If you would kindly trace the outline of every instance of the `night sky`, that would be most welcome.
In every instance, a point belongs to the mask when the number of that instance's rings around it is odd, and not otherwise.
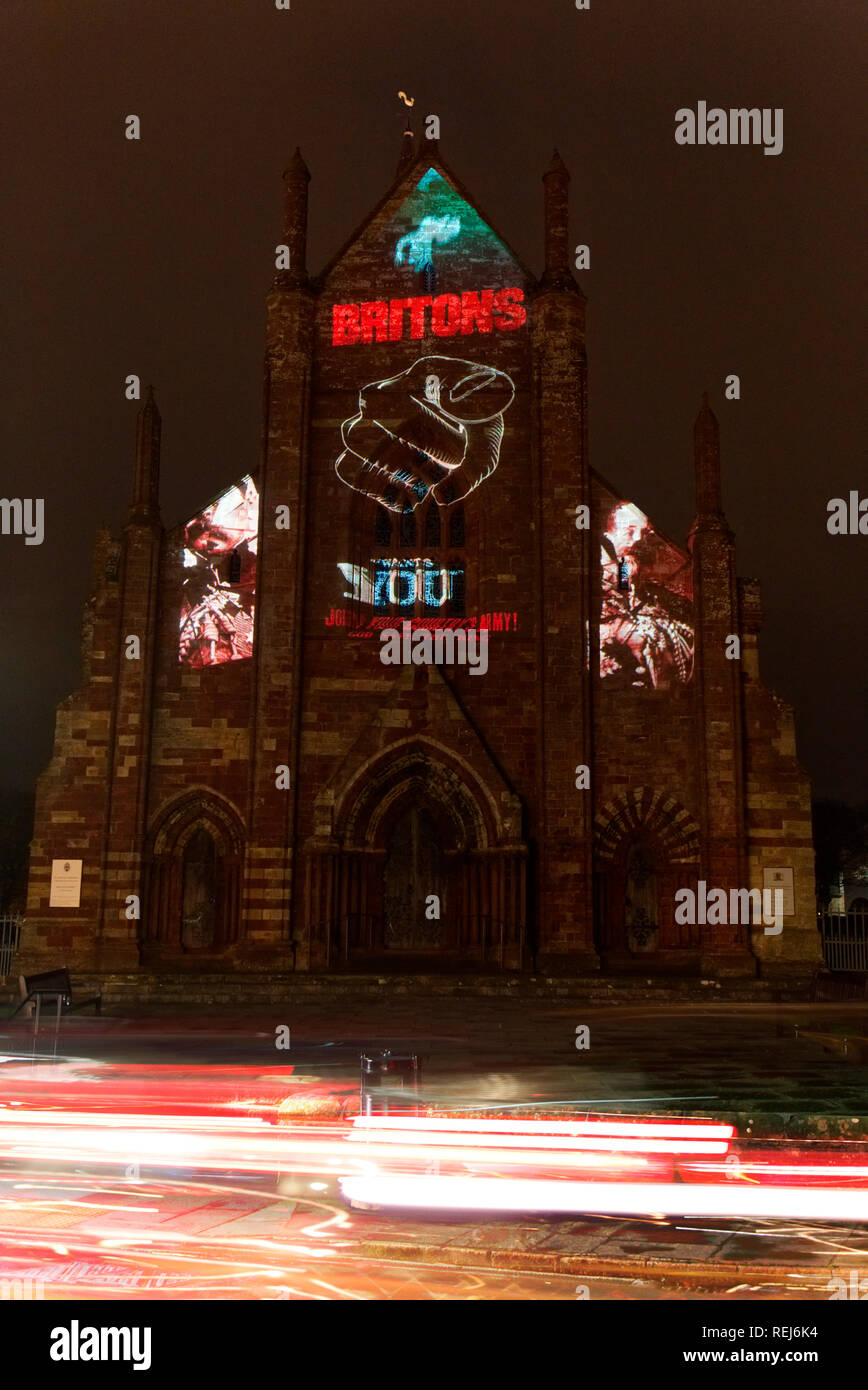
[[[572,240],[591,245],[591,268],[579,277],[589,301],[591,464],[682,544],[692,518],[692,423],[705,388],[722,426],[724,508],[736,536],[739,574],[761,579],[767,620],[760,647],[763,680],[796,708],[800,755],[819,795],[866,801],[868,653],[865,624],[868,536],[829,536],[827,501],[868,487],[864,433],[866,43],[868,12],[863,0],[600,0],[581,13],[572,0],[292,0],[289,13],[257,0],[2,0],[4,322],[2,360],[3,496],[45,499],[45,543],[0,535],[0,788],[27,789],[51,753],[55,705],[78,684],[79,632],[95,527],[121,524],[129,500],[137,406],[123,397],[128,372],[154,385],[163,419],[162,516],[173,525],[259,462],[264,306],[280,230],[283,167],[298,144],[312,173],[308,267],[316,273],[385,192],[395,173],[404,115],[397,90],[414,95],[417,134],[430,111],[441,117],[441,153],[512,247],[536,271],[542,270],[542,172],[556,145],[571,172]],[[784,152],[771,158],[760,147],[676,146],[675,111],[703,100],[711,105],[784,108]],[[743,399],[724,401],[726,374],[739,373]],[[142,140],[124,139],[126,115],[141,117]]]

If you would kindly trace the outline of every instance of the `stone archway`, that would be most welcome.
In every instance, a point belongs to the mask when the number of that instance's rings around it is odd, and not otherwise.
[[[503,814],[491,792],[465,764],[428,738],[417,738],[384,751],[364,765],[348,785],[321,798],[319,833],[305,845],[304,905],[313,960],[325,966],[380,964],[405,958],[408,968],[455,964],[485,961],[513,966],[520,961],[525,929],[526,851],[515,834],[518,827],[517,802],[510,794]]]
[[[152,828],[148,841],[141,942],[143,963],[185,959],[215,953],[224,954],[237,941],[240,931],[240,905],[244,839],[242,822],[231,804],[205,789],[190,792],[164,810]]]
[[[699,829],[696,821],[674,796],[665,791],[641,787],[614,797],[597,812],[594,825],[595,943],[603,961],[611,965],[635,963],[643,968],[655,959],[671,962],[700,947],[696,928],[675,923],[675,893],[686,886],[695,889],[699,871]]]

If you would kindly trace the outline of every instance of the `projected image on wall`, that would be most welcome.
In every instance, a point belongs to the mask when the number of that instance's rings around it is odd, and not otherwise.
[[[693,675],[692,577],[689,558],[656,532],[646,515],[630,502],[619,502],[608,513],[601,551],[602,604],[600,630],[600,675],[618,685],[633,688],[665,688],[689,681]]]
[[[359,393],[359,411],[340,427],[345,448],[334,465],[339,478],[349,487],[370,497],[394,512],[412,511],[431,495],[439,505],[448,505],[467,496],[497,468],[504,429],[504,413],[514,398],[512,378],[490,366],[440,355],[421,357],[401,374],[365,385]]]
[[[457,237],[461,229],[460,217],[445,215],[440,217],[424,216],[418,226],[400,238],[396,246],[394,262],[396,266],[411,265],[417,273],[430,274],[434,268],[434,247],[448,243]]]
[[[194,667],[204,667],[251,657],[253,643],[259,496],[253,479],[246,475],[185,526],[182,558],[184,570],[179,639],[179,661]]]
[[[425,172],[395,214],[391,228],[395,237],[393,258],[395,267],[406,267],[426,291],[435,288],[438,275],[455,253],[490,259],[492,249],[501,249],[502,244],[472,206],[432,167]]]

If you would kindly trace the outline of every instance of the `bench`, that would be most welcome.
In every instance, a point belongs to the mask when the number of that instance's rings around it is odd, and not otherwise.
[[[15,1017],[27,1008],[27,1016],[38,1013],[43,1001],[56,1004],[58,1016],[93,1006],[98,1016],[101,1011],[101,994],[73,1002],[71,981],[68,970],[63,968],[28,976],[19,976],[19,1004],[10,1017]]]

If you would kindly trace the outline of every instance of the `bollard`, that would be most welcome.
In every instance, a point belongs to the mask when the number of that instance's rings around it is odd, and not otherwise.
[[[362,1116],[398,1112],[408,1114],[418,1114],[417,1089],[420,1072],[419,1060],[415,1054],[394,1054],[387,1049],[373,1055],[361,1055],[360,1112]]]

